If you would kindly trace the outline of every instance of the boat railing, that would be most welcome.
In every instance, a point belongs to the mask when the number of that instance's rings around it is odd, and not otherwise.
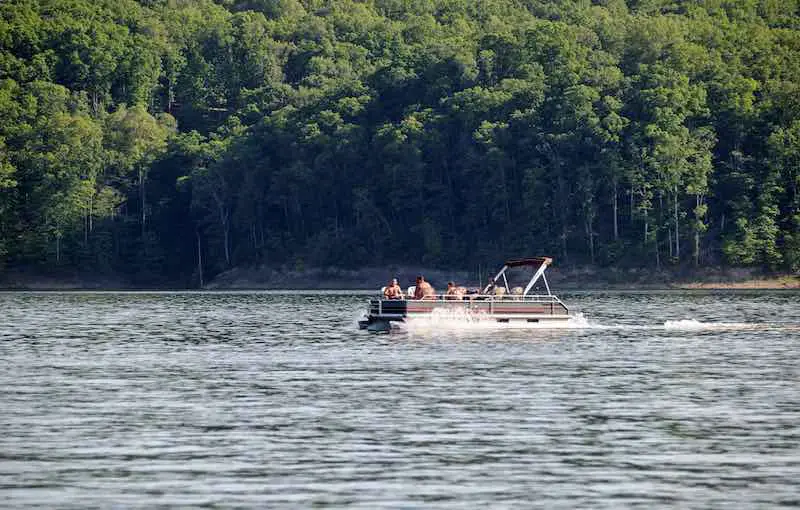
[[[456,303],[468,303],[476,301],[480,302],[489,303],[492,308],[494,304],[516,302],[550,304],[554,305],[558,304],[567,309],[566,305],[556,296],[551,294],[532,294],[524,295],[506,294],[502,295],[482,294],[470,294],[459,296],[440,294],[427,296],[419,300],[411,299],[399,299],[373,298],[370,302],[370,311],[375,314],[382,315],[384,310],[384,303],[393,303],[409,301]]]
[[[480,300],[503,301],[547,302],[560,302],[559,298],[555,295],[541,294],[518,295],[510,294],[499,295],[485,294],[448,295],[442,294],[428,295],[421,299],[405,298],[403,300],[412,301],[465,301]],[[386,301],[401,301],[399,300],[382,298]]]

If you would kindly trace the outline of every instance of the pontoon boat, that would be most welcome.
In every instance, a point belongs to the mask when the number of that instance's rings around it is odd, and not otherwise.
[[[543,327],[563,325],[570,318],[568,309],[558,297],[552,294],[544,272],[553,260],[548,257],[535,257],[507,261],[486,287],[479,291],[461,296],[443,295],[428,296],[418,300],[413,299],[413,287],[409,289],[409,296],[405,299],[387,299],[380,297],[370,299],[366,316],[359,323],[359,328],[374,331],[389,331],[393,322],[403,322],[416,317],[428,317],[433,313],[442,311],[449,316],[462,316],[469,319],[494,321],[502,323],[515,322],[540,323]],[[507,273],[510,268],[533,267],[535,271],[525,287],[510,287]],[[540,280],[544,283],[545,293],[531,293],[534,286]]]

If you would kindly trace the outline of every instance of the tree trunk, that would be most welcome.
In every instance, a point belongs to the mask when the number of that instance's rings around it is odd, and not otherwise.
[[[145,233],[146,217],[146,211],[145,188],[145,173],[144,169],[140,169],[139,172],[140,203],[141,232],[143,238]]]
[[[230,231],[229,220],[229,213],[221,196],[217,192],[212,192],[212,195],[218,207],[218,212],[220,224],[223,232],[224,252],[226,264],[226,267],[230,267],[230,256],[229,235]]]
[[[629,191],[630,202],[629,221],[629,225],[633,226],[634,220],[634,189],[632,186]]]
[[[679,224],[678,199],[677,184],[674,187],[674,217],[675,239],[675,258],[679,260],[680,258]]]
[[[559,216],[561,227],[561,233],[562,257],[565,262],[568,258],[567,253],[567,218],[566,216],[568,208],[565,189],[565,184],[560,165],[560,161],[558,161],[558,177],[557,181],[558,187],[558,198],[557,203],[562,204],[559,208]]]
[[[696,223],[694,231],[694,252],[693,254],[695,267],[699,267],[700,249],[700,216],[696,214],[696,218],[695,219]],[[703,201],[703,197],[697,193],[696,198],[696,211],[700,209]]]
[[[174,101],[174,94],[173,81],[170,76],[167,81],[168,85],[167,86],[167,102],[166,109],[167,113],[172,114],[172,110]]]
[[[661,269],[661,254],[658,250],[658,236],[656,236],[656,240],[653,244],[654,247],[655,245],[656,253],[656,269]]]
[[[225,209],[221,204],[219,207],[219,217],[221,225],[223,232],[224,252],[226,264],[227,267],[230,267],[230,258],[229,235],[229,230],[230,230],[227,211]]]
[[[668,248],[670,259],[674,256],[672,241],[672,229],[669,220],[666,221],[668,228]],[[664,218],[663,193],[659,192],[659,224],[662,225],[665,223]],[[667,212],[667,216],[670,214]]]
[[[202,258],[201,241],[199,230],[200,229],[196,229],[197,253],[197,267],[199,278],[199,287],[202,289],[204,285],[203,272]]]
[[[227,268],[231,266],[230,259],[229,236],[229,228],[226,224],[223,228],[224,242],[224,251]]]
[[[613,183],[613,229],[614,241],[618,241],[619,236],[618,225],[618,199],[617,184],[616,179]]]
[[[657,231],[656,229],[655,241],[654,239],[654,244],[656,263],[656,268],[659,269],[661,268],[660,253],[658,242],[658,236]]]
[[[506,174],[505,165],[501,165],[501,174],[503,194],[504,208],[504,213],[507,224],[511,222],[511,214],[509,200],[509,196],[507,184],[507,179]]]

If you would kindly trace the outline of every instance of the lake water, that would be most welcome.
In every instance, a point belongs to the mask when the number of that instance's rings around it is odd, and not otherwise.
[[[356,322],[368,296],[346,293],[0,293],[0,507],[143,508],[170,506],[425,508],[592,508],[673,506],[683,508],[761,508],[800,505],[800,294],[789,292],[688,292],[580,293],[561,296],[577,315],[568,328],[550,331],[433,319],[382,336],[357,330]]]

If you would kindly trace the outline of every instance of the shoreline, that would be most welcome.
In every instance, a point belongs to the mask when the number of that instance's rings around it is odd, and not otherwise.
[[[412,285],[416,274],[422,274],[437,287],[444,287],[449,279],[467,286],[477,286],[477,282],[484,281],[488,275],[466,272],[393,265],[395,266],[363,268],[355,270],[336,268],[321,268],[285,270],[264,267],[250,268],[234,268],[219,275],[201,289],[193,287],[134,285],[120,277],[82,277],[78,275],[48,275],[31,272],[5,274],[0,280],[0,291],[139,291],[144,292],[206,290],[286,290],[375,290],[391,277],[398,277],[403,288]],[[683,273],[631,268],[631,269],[580,267],[564,268],[553,267],[548,273],[548,281],[554,292],[582,290],[600,291],[605,290],[626,291],[660,290],[800,290],[800,275],[782,274],[765,275],[750,269],[732,268],[706,268]]]
[[[800,289],[800,277],[787,275],[788,276],[759,279],[755,279],[744,281],[718,282],[691,282],[674,284],[673,288],[685,290],[756,290],[760,289],[767,290]]]
[[[682,270],[661,271],[637,268],[601,268],[585,267],[551,267],[547,273],[548,282],[555,292],[581,290],[628,290],[632,291],[651,290],[751,290],[755,289],[772,290],[800,289],[800,275],[780,274],[764,274],[749,268],[705,268],[697,270]],[[482,274],[460,270],[450,271],[412,266],[390,265],[384,267],[367,267],[356,270],[347,270],[339,268],[315,268],[299,270],[278,270],[266,267],[246,268],[234,268],[219,275],[204,288],[210,290],[315,290],[336,290],[340,289],[369,290],[379,289],[390,277],[398,277],[403,288],[412,285],[417,274],[422,274],[437,288],[444,288],[450,280],[466,286],[477,286],[489,276],[486,272]]]

